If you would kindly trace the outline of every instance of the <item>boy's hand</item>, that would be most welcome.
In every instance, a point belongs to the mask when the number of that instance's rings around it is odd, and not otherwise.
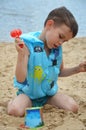
[[[28,49],[25,45],[23,41],[19,38],[15,38],[15,44],[17,52],[22,55],[29,55],[30,53]]]
[[[78,67],[79,67],[79,72],[86,72],[86,61],[85,61],[81,63],[80,63]]]

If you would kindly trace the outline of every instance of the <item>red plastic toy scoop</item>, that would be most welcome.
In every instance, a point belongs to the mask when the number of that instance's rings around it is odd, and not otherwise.
[[[19,38],[22,33],[23,32],[19,29],[15,29],[10,32],[11,37],[15,38]],[[23,44],[19,44],[20,47],[23,48]]]
[[[20,36],[22,33],[23,32],[19,29],[15,29],[10,32],[11,37],[15,38]]]

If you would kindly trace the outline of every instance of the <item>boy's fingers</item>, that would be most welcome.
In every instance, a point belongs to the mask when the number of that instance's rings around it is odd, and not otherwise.
[[[20,38],[15,38],[15,43],[21,44],[25,44],[24,43]]]
[[[23,48],[24,46],[24,42],[21,40],[17,40],[17,42],[15,42],[15,45],[18,47]]]
[[[15,42],[17,43],[20,42],[20,38],[15,38]]]

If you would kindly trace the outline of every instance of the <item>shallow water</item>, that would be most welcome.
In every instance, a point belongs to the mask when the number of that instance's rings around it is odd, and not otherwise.
[[[45,20],[45,19],[50,11],[55,8],[58,7],[62,6],[66,6],[73,14],[76,18],[77,21],[79,25],[79,29],[77,37],[81,37],[86,36],[86,0],[52,0],[18,0],[0,0],[0,42],[3,41],[11,41],[13,40],[10,36],[9,34],[12,29],[19,28],[24,32],[22,33],[28,33],[26,32],[41,30],[43,28],[43,24]]]

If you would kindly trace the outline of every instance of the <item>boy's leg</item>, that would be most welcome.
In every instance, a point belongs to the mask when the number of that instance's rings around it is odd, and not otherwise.
[[[60,93],[56,93],[56,94],[48,99],[47,104],[50,104],[56,107],[67,110],[71,111],[75,113],[77,113],[78,109],[78,105],[77,104],[72,97],[70,97],[67,95]]]
[[[18,95],[15,99],[10,101],[8,104],[7,110],[8,114],[15,116],[24,116],[25,112],[25,110],[27,107],[31,107],[32,105],[32,103],[28,96],[25,95],[25,94],[22,94]]]

